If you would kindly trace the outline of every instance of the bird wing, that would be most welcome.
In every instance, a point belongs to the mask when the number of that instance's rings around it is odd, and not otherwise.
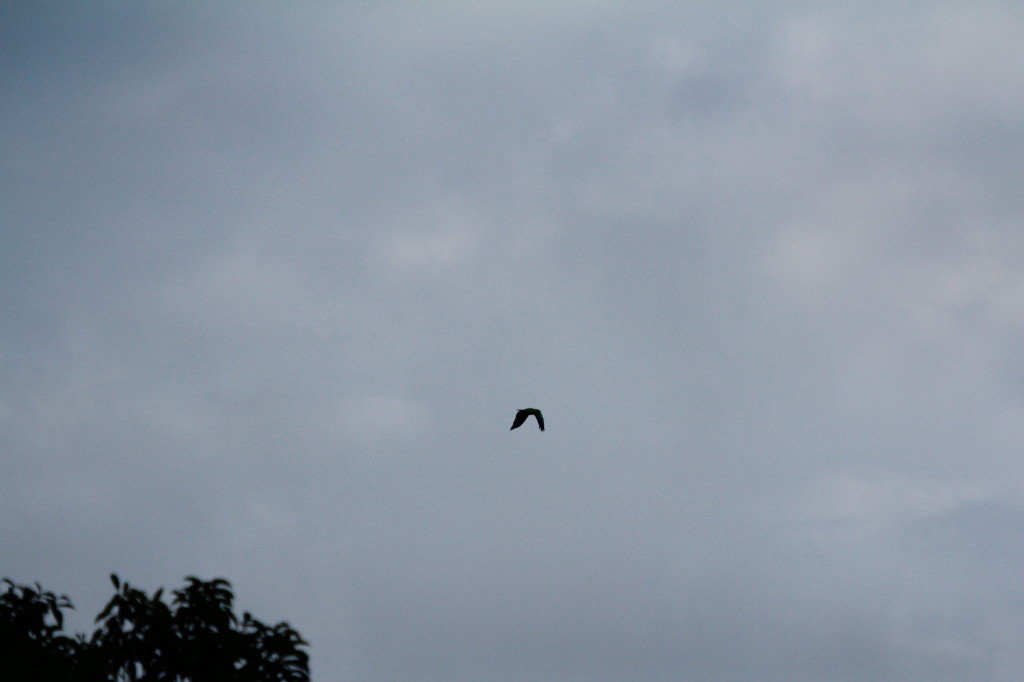
[[[541,413],[537,411],[534,416],[535,416],[539,427],[541,431],[544,431],[544,419]]]
[[[524,423],[528,415],[523,411],[518,411],[515,417],[512,425],[510,430],[516,429]]]

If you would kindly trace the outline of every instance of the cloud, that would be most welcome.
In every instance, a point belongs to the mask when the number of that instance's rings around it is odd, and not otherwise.
[[[0,168],[7,187],[0,282],[8,293],[0,323],[0,423],[5,451],[0,488],[0,545],[11,549],[10,575],[73,596],[85,629],[105,597],[110,570],[152,590],[191,573],[232,579],[242,607],[264,620],[286,619],[313,643],[315,673],[327,679],[1017,679],[1020,594],[1014,586],[1020,501],[1022,244],[1019,235],[1020,12],[1009,4],[863,9],[749,6],[745,12],[703,7],[486,3],[474,9],[437,2],[422,5],[171,9],[99,7],[58,16],[8,8],[12,76],[0,88],[10,140]],[[531,404],[545,410],[546,433],[507,433],[514,410]]]

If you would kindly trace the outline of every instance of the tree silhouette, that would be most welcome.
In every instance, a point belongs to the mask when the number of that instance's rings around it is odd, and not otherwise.
[[[63,633],[63,608],[74,608],[68,598],[44,591],[37,582],[35,588],[19,585],[5,578],[6,592],[0,595],[0,680],[7,682],[51,681],[56,682],[309,682],[308,654],[301,648],[309,645],[285,621],[269,627],[245,612],[240,622],[233,610],[233,596],[230,583],[220,578],[209,581],[187,576],[185,588],[173,591],[170,605],[164,601],[162,588],[151,596],[110,575],[116,593],[96,618],[97,628],[89,638],[80,633],[71,638]]]

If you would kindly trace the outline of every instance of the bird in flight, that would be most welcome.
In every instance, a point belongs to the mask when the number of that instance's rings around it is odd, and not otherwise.
[[[533,408],[527,408],[518,410],[510,430],[516,429],[525,423],[526,419],[530,416],[534,416],[538,424],[540,431],[544,431],[544,419],[540,410]]]

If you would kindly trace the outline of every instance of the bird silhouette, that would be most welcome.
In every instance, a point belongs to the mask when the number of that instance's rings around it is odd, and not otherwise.
[[[533,408],[527,408],[518,410],[510,430],[516,429],[523,424],[529,416],[534,416],[538,424],[540,431],[544,431],[544,419],[540,410]]]

